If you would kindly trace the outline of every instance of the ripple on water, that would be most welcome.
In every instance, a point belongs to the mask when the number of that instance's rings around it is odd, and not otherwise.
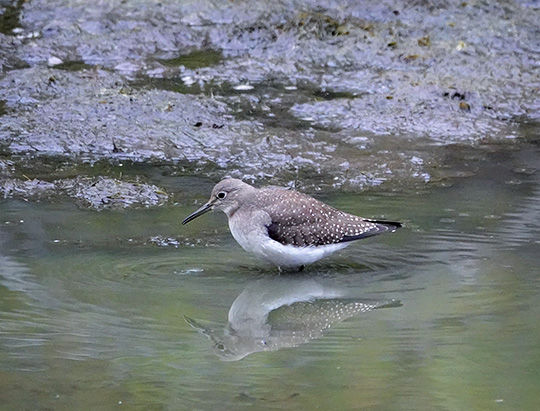
[[[166,275],[157,276],[158,270],[169,270],[174,277],[174,258],[158,265],[153,259],[126,264],[113,258],[100,264],[88,258],[75,264],[68,264],[70,268],[58,266],[55,272],[50,271],[47,264],[41,267],[33,267],[34,272],[40,272],[40,276],[36,276],[22,265],[14,264],[12,272],[3,269],[1,278],[0,297],[14,302],[13,306],[6,305],[0,314],[0,342],[9,360],[3,364],[9,364],[11,370],[42,371],[52,367],[56,358],[72,360],[102,359],[125,357],[152,357],[173,349],[181,350],[184,343],[178,340],[182,330],[187,328],[181,315],[189,301],[183,297],[187,291],[172,280],[168,282],[161,281]],[[133,277],[129,278],[113,273],[117,271],[129,272]],[[149,281],[140,281],[146,277]]]
[[[160,255],[155,257],[115,261],[110,261],[102,264],[100,270],[104,277],[108,277],[112,273],[125,277],[151,276],[154,277],[167,277],[179,275],[197,275],[201,274],[205,271],[203,267],[192,265],[186,266],[185,261],[176,256],[172,256],[164,257]]]
[[[446,259],[465,258],[474,259],[490,257],[503,250],[511,250],[536,242],[540,228],[540,221],[538,217],[540,213],[540,193],[537,189],[531,196],[520,200],[511,211],[501,215],[495,214],[486,214],[482,219],[486,222],[481,226],[472,226],[474,220],[468,215],[462,215],[459,221],[446,218],[444,226],[431,230],[422,240],[427,250],[437,253],[445,253]]]

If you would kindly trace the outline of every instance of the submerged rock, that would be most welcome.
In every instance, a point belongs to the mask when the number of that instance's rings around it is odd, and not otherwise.
[[[79,178],[71,180],[64,180],[57,182],[59,188],[72,198],[77,200],[87,207],[98,210],[108,208],[118,208],[156,206],[164,204],[168,199],[168,194],[154,185],[135,182],[128,182],[110,178],[100,178]]]
[[[48,182],[37,179],[25,181],[14,179],[0,180],[0,194],[5,198],[21,198],[27,200],[50,200],[67,196],[79,203],[83,207],[97,210],[136,207],[142,207],[162,205],[168,200],[168,195],[164,191],[153,185],[136,182],[128,182],[110,178],[98,177],[99,178],[80,177],[73,179],[67,179]]]
[[[57,189],[56,184],[40,180],[33,180],[23,181],[15,179],[4,179],[0,181],[0,194],[2,194],[3,198],[19,198],[37,200],[49,198],[57,193]]]

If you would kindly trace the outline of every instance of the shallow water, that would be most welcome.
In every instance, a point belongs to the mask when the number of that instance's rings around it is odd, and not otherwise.
[[[358,194],[332,192],[317,197],[342,209],[365,216],[405,221],[406,227],[393,234],[364,240],[296,275],[276,275],[276,269],[264,267],[243,252],[228,233],[224,215],[209,214],[183,227],[179,222],[204,200],[213,182],[177,177],[175,187],[184,196],[179,205],[130,211],[87,211],[65,203],[35,203],[11,200],[0,203],[0,409],[111,409],[123,406],[133,409],[380,409],[449,410],[536,409],[540,399],[540,271],[538,264],[540,234],[540,166],[538,145],[527,145],[515,150],[476,156],[454,155],[449,168],[469,167],[473,176],[450,180],[437,188]]]

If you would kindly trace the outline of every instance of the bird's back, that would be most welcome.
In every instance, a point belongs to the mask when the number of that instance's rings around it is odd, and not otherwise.
[[[267,227],[270,238],[284,245],[292,245],[300,247],[334,244],[351,241],[372,236],[389,231],[394,231],[402,225],[398,223],[369,220],[343,212],[311,197],[295,191],[268,187],[257,191],[255,201],[270,217],[271,222]]]

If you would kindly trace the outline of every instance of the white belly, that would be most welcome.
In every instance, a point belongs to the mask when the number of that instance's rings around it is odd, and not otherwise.
[[[271,263],[280,267],[298,267],[304,265],[313,263],[347,246],[351,243],[342,243],[317,246],[299,247],[291,245],[284,245],[276,241],[271,239],[268,235],[266,227],[262,224],[257,227],[247,227],[244,220],[232,217],[229,220],[229,226],[232,234],[236,241],[248,252],[263,260]]]

